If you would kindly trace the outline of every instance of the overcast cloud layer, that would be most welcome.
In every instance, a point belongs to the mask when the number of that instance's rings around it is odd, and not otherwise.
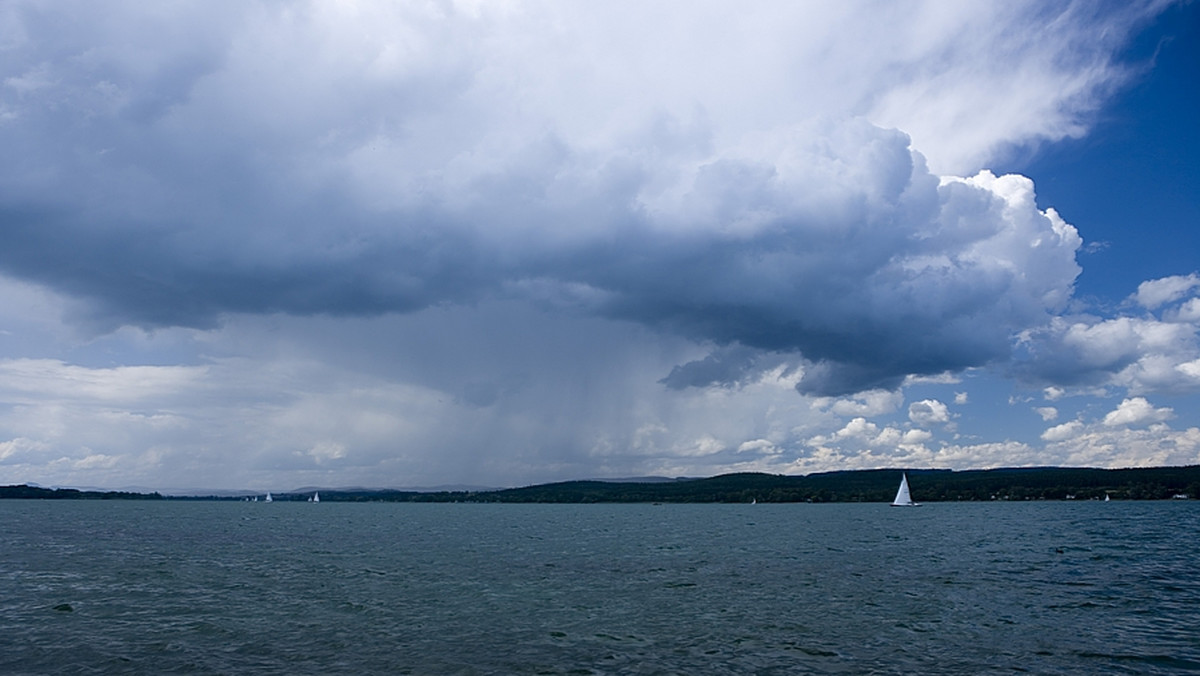
[[[582,476],[917,465],[1198,462],[1196,428],[1176,428],[1145,396],[1194,393],[1200,384],[1200,284],[1192,271],[1142,284],[1115,313],[1085,308],[1072,299],[1083,239],[1065,216],[1038,205],[1033,180],[987,170],[1009,153],[1084,135],[1098,110],[1140,71],[1117,54],[1168,3],[1075,3],[1049,11],[1040,3],[762,3],[748,10],[727,4],[392,2],[296,3],[41,3],[17,1],[0,8],[0,260],[5,305],[0,314],[0,480],[169,485],[508,483]],[[1037,415],[1051,425],[1040,438],[970,440],[957,436],[953,406],[935,398],[906,399],[902,388],[940,382],[947,387],[984,372],[1047,392]],[[1063,423],[1053,400],[1082,392],[1129,399]],[[1146,437],[1112,439],[1132,426]]]

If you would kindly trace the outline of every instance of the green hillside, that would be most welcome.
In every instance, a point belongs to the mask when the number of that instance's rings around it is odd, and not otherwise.
[[[500,490],[424,492],[388,490],[320,491],[322,502],[479,502],[502,503],[654,503],[889,502],[896,493],[902,469],[828,472],[803,476],[739,473],[706,478],[648,482],[571,481]],[[957,501],[1102,499],[1107,495],[1116,500],[1200,499],[1200,466],[1104,470],[1089,468],[1014,468],[966,471],[907,469],[913,498],[919,502]],[[159,494],[84,491],[23,486],[0,487],[0,498],[53,499],[164,499]],[[305,501],[312,495],[308,492],[274,494],[277,501]],[[237,499],[241,498],[193,497],[168,499]]]

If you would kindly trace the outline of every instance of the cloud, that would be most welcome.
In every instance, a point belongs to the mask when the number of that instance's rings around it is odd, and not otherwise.
[[[737,453],[756,453],[762,455],[777,455],[782,452],[774,443],[764,439],[757,439],[744,442],[738,446]]]
[[[205,367],[166,366],[126,366],[103,369],[90,369],[53,360],[18,359],[0,362],[0,375],[13,384],[6,388],[9,393],[6,401],[18,404],[33,400],[41,396],[61,396],[75,398],[87,398],[115,406],[136,405],[153,398],[166,400],[179,389],[189,387],[203,374]]]
[[[1041,417],[1043,421],[1048,421],[1056,419],[1059,416],[1058,408],[1046,406],[1048,407],[1038,407],[1033,410]]]
[[[844,417],[871,417],[893,412],[898,409],[905,399],[903,393],[897,390],[869,390],[844,398],[835,398],[825,397],[815,399],[813,403],[814,408],[822,409],[826,408],[833,414]]]
[[[661,382],[671,389],[683,389],[689,387],[703,387],[713,385],[730,385],[747,381],[752,377],[758,377],[766,372],[781,368],[789,372],[795,370],[780,356],[763,352],[735,344],[716,349],[702,359],[691,361],[673,368]]]
[[[884,449],[861,449],[855,446],[826,443],[816,444],[812,453],[797,459],[787,467],[792,472],[824,471],[829,468],[850,469],[888,467],[988,468],[1055,465],[1113,468],[1141,466],[1180,466],[1200,463],[1200,427],[1175,430],[1160,422],[1143,428],[1109,427],[1102,424],[1072,421],[1051,428],[1042,434],[1046,445],[1036,446],[1017,441],[991,442],[970,444],[952,443],[931,444],[922,443]]]
[[[1179,364],[1174,368],[1188,378],[1198,380],[1200,380],[1200,358],[1192,361]]]
[[[908,411],[908,417],[914,424],[926,427],[935,424],[944,424],[950,421],[950,416],[947,405],[937,400],[927,399],[910,404]]]
[[[902,434],[900,445],[905,446],[912,446],[922,444],[933,439],[933,435],[929,431],[921,429],[911,429],[906,431]]]
[[[1103,420],[1103,424],[1110,427],[1123,425],[1134,426],[1144,425],[1154,422],[1160,422],[1171,419],[1174,415],[1173,409],[1163,407],[1156,409],[1143,397],[1134,397],[1123,400],[1118,408],[1108,413]]]
[[[888,19],[897,21],[896,33],[918,38],[900,47],[907,54],[939,54],[940,59],[918,62],[930,70],[918,78],[904,78],[884,89],[872,104],[872,119],[908,130],[921,148],[928,148],[939,172],[958,173],[996,156],[1012,145],[1081,137],[1086,131],[1090,115],[1131,73],[1112,62],[1112,55],[1146,14],[1161,11],[1166,3],[1149,2],[1128,5],[1125,12],[1094,14],[1095,6],[1069,2],[1044,16],[1025,3],[982,11],[972,4],[944,13],[945,6],[932,3],[919,8],[894,8]],[[990,33],[991,26],[1010,25],[1015,18],[1019,29],[1002,37]],[[965,39],[957,41],[939,29],[955,25]],[[1074,29],[1082,23],[1091,23],[1095,32],[1079,33]],[[950,64],[971,62],[974,74]],[[910,24],[905,15],[928,23],[923,26]],[[905,74],[907,63],[896,70]]]
[[[175,487],[253,487],[278,490],[303,485],[431,485],[454,482],[501,486],[593,476],[702,475],[748,468],[774,471],[794,457],[794,446],[829,418],[794,391],[794,376],[773,372],[739,388],[663,389],[658,376],[696,347],[680,339],[675,345],[635,325],[598,319],[583,320],[511,302],[372,318],[232,316],[221,329],[192,334],[204,356],[201,364],[127,367],[86,366],[53,360],[0,360],[0,443],[5,443],[0,482],[33,480],[49,484]],[[103,362],[136,336],[119,335],[94,345]],[[81,469],[75,463],[97,453],[120,458],[112,466]],[[511,318],[511,322],[487,322],[489,334],[473,330],[482,315]],[[144,341],[173,343],[171,331],[144,337]]]
[[[22,437],[0,442],[0,464],[13,465],[21,463],[34,461],[45,449],[46,444]]]
[[[1200,389],[1200,380],[1188,365],[1200,358],[1200,321],[1193,317],[1195,298],[1179,303],[1185,290],[1191,288],[1188,278],[1172,277],[1141,284],[1139,294],[1148,306],[1155,307],[1160,315],[1100,317],[1087,315],[1055,317],[1045,326],[1022,332],[1018,340],[1017,357],[1011,368],[1016,376],[1031,384],[1051,383],[1050,387],[1074,386],[1078,387],[1117,386],[1136,394],[1152,392],[1186,392]]]
[[[1193,273],[1186,276],[1173,276],[1142,282],[1138,287],[1136,294],[1132,297],[1135,302],[1149,309],[1155,309],[1165,304],[1173,302],[1183,297],[1200,286],[1200,275]]]
[[[355,319],[323,317],[232,317],[223,329],[195,334],[208,357],[198,366],[86,367],[49,359],[0,361],[0,431],[0,480],[85,485],[176,487],[245,486],[276,490],[304,485],[433,485],[450,482],[505,485],[593,476],[697,476],[729,471],[799,472],[887,466],[978,467],[1063,462],[1084,449],[1064,450],[1065,437],[1041,448],[1020,444],[963,444],[946,438],[943,426],[928,430],[894,421],[903,393],[878,392],[849,401],[829,400],[821,406],[794,391],[795,374],[769,373],[738,388],[662,388],[658,375],[697,347],[682,340],[673,350],[637,325],[599,320],[582,325],[558,313],[510,303],[430,310],[410,315]],[[1145,431],[1138,448],[1152,448],[1151,437],[1183,444],[1187,434],[1166,428],[1107,426],[1097,420],[1078,434],[1130,429]],[[480,312],[519,319],[486,336],[470,331]],[[844,403],[876,407],[878,419],[843,419],[832,409]],[[125,335],[95,347],[110,355],[118,340],[174,341],[166,334],[141,338]],[[467,395],[484,387],[498,393],[484,402]]]
[[[75,317],[101,333],[122,325],[211,327],[232,313],[377,315],[535,291],[555,297],[575,311],[636,322],[716,345],[719,357],[670,374],[667,385],[727,381],[749,374],[720,354],[734,348],[803,356],[809,363],[797,387],[805,393],[840,395],[1006,359],[1011,334],[1041,324],[1070,297],[1081,239],[1054,211],[1038,211],[1028,179],[977,172],[982,162],[1014,144],[1078,135],[1095,106],[1126,73],[1112,58],[1133,29],[1162,9],[1154,3],[1088,13],[1070,4],[1052,21],[1032,5],[955,11],[936,3],[905,11],[870,2],[834,7],[781,3],[752,14],[717,8],[659,16],[666,8],[543,4],[414,6],[367,2],[350,5],[301,4],[288,10],[251,2],[223,14],[188,5],[154,14],[136,5],[20,5],[3,76],[8,119],[0,133],[15,160],[0,168],[0,268],[87,302]],[[938,180],[927,161],[974,176]],[[669,51],[652,27],[671,26]]]
[[[877,425],[860,417],[851,420],[840,430],[835,433],[835,438],[855,438],[862,439],[875,438],[879,430]]]
[[[880,426],[859,416],[851,420],[831,434],[819,434],[802,441],[811,450],[794,461],[794,466],[811,468],[821,461],[828,467],[860,466],[859,463],[874,462],[877,466],[884,465],[907,464],[913,453],[924,450],[925,443],[933,439],[933,435],[925,430],[916,429],[904,430],[890,425]]]
[[[1004,367],[1017,349],[1019,377],[1062,394],[1092,385],[1188,391],[1199,379],[1192,277],[1162,279],[1138,291],[1144,317],[1068,317],[1082,239],[1057,211],[1039,208],[1032,180],[985,170],[989,163],[1040,143],[1082,135],[1099,107],[1133,72],[1117,59],[1133,33],[1163,10],[1165,3],[949,5],[941,2],[774,3],[755,9],[616,3],[242,3],[216,11],[205,5],[14,1],[4,7],[0,70],[0,313],[0,449],[14,476],[82,477],[266,486],[282,475],[298,483],[461,480],[487,483],[641,473],[702,474],[716,468],[779,471],[902,463],[944,466],[969,457],[1025,461],[1028,446],[939,446],[938,434],[903,423],[903,387],[947,385],[966,367]],[[953,424],[942,401],[926,398],[906,411],[915,425]]]
[[[1119,468],[1124,467],[1173,466],[1193,465],[1200,462],[1200,428],[1192,427],[1182,430],[1174,430],[1161,422],[1142,428],[1093,426],[1088,426],[1078,434],[1058,440],[1048,445],[1043,453],[1061,465]]]
[[[1196,325],[1200,325],[1200,298],[1192,298],[1178,307],[1162,314],[1165,321],[1176,322],[1190,323]]]
[[[1070,421],[1065,423],[1051,427],[1044,431],[1041,436],[1042,440],[1054,442],[1071,439],[1079,435],[1084,430],[1084,424],[1078,421]]]

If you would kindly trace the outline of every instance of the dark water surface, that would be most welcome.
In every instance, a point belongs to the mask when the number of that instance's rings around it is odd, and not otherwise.
[[[552,505],[0,501],[0,673],[645,674],[854,674],[1109,673],[1154,674],[1200,672],[1200,502],[933,504],[914,509],[871,505]]]

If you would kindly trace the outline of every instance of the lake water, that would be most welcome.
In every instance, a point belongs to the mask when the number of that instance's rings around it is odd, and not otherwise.
[[[931,504],[912,510],[876,505],[556,505],[0,501],[0,673],[561,674],[999,674],[1200,673],[1200,502],[995,503]]]

